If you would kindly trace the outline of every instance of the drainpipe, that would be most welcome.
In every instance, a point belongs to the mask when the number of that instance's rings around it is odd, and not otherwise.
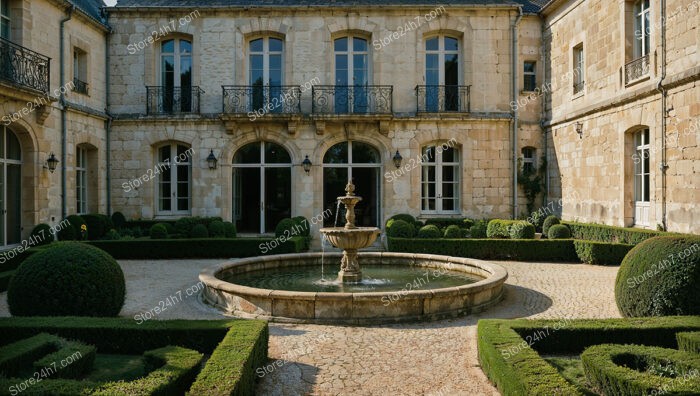
[[[666,119],[667,97],[667,91],[663,84],[667,74],[666,57],[666,29],[665,24],[661,23],[661,48],[662,55],[661,67],[662,71],[660,79],[657,86],[657,90],[661,93],[661,134],[662,138],[661,143],[661,161],[660,165],[661,175],[662,225],[665,231],[667,228],[667,205],[666,201],[667,179],[667,171],[669,167],[667,163],[666,140],[666,136],[667,124]],[[666,22],[666,0],[661,0],[661,20]]]
[[[67,218],[67,203],[66,194],[67,190],[66,186],[67,180],[67,155],[66,151],[67,145],[67,112],[64,86],[65,88],[65,24],[73,18],[71,17],[76,6],[72,5],[67,11],[67,16],[60,21],[60,57],[60,88],[61,118],[61,207],[62,219]]]
[[[543,147],[545,160],[547,161],[547,165],[545,168],[545,189],[543,195],[543,205],[548,205],[548,199],[550,187],[549,169],[548,140],[546,125],[546,109],[549,92],[549,88],[547,88],[543,91],[541,105],[541,113],[540,126],[542,130],[543,138]],[[542,23],[541,34],[542,48],[541,48],[543,59],[542,66],[543,64],[543,80],[546,88],[552,85],[547,85],[549,81],[547,74],[547,67],[546,60],[548,62],[545,42],[544,40],[546,32],[546,21],[544,17],[540,15],[540,18]]]
[[[105,37],[105,113],[108,117],[105,122],[106,144],[106,195],[106,213],[111,216],[112,212],[111,207],[111,134],[112,118],[109,112],[110,90],[110,75],[109,71],[110,59],[110,38],[113,30],[110,28]],[[105,20],[108,18],[105,14]]]
[[[519,110],[517,105],[518,101],[518,25],[523,16],[522,7],[518,7],[518,15],[511,26],[512,32],[512,103],[516,104],[513,108],[512,112],[513,119],[512,144],[513,166],[513,219],[517,219],[518,215],[518,127],[518,120]]]

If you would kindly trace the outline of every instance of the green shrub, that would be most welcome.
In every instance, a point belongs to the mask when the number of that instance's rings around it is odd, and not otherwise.
[[[700,284],[700,237],[675,237],[657,237],[641,242],[626,255],[617,274],[615,293],[618,307],[623,316],[632,317],[675,315],[700,315],[700,294],[697,289]]]
[[[470,229],[470,237],[473,238],[481,239],[483,238],[487,238],[487,231],[488,221],[484,220],[479,220],[474,223],[474,224]]]
[[[89,232],[90,231],[87,225],[82,216],[78,215],[71,215],[66,218],[70,225],[74,228],[75,232],[75,240],[88,240]]]
[[[553,262],[578,262],[572,240],[530,240],[476,239],[410,239],[389,237],[388,242],[390,252],[398,252],[432,254],[490,260],[507,260]]]
[[[417,221],[415,217],[409,214],[397,214],[387,219],[387,225],[390,220],[400,220],[404,221],[409,224],[415,225]]]
[[[235,238],[237,234],[237,232],[235,224],[231,222],[224,222],[224,236],[227,238]]]
[[[545,216],[542,210],[537,210],[539,211],[532,212],[529,218],[528,219],[529,222],[535,226],[536,232],[542,233],[543,231],[543,226],[545,218]]]
[[[191,237],[192,230],[195,225],[198,224],[195,218],[189,217],[185,217],[177,220],[175,224],[176,233],[182,237],[187,238]]]
[[[543,235],[547,236],[548,238],[549,232],[549,228],[553,226],[554,225],[560,224],[560,220],[557,216],[551,215],[547,217],[546,217],[544,221],[543,222],[542,231]]]
[[[51,226],[45,223],[41,223],[36,226],[32,229],[30,237],[30,241],[33,241],[32,246],[40,246],[47,245],[54,241],[54,232]]]
[[[158,223],[165,226],[168,236],[174,236],[178,233],[177,232],[175,228],[174,225],[168,222],[164,222],[162,223]]]
[[[679,350],[693,353],[700,354],[700,332],[685,332],[676,334]]]
[[[89,245],[72,242],[64,242],[51,245],[44,250],[30,256],[19,268],[10,283],[7,296],[10,312],[16,316],[114,316],[118,315],[124,303],[125,293],[125,285],[124,274],[115,260],[105,252]]]
[[[451,225],[446,228],[446,229],[444,233],[444,238],[454,239],[461,238],[462,236],[461,230],[459,226],[455,225]]]
[[[469,238],[470,236],[470,229],[460,228],[460,238]]]
[[[78,239],[78,234],[73,226],[69,224],[60,225],[57,233],[57,237],[59,241],[74,241]]]
[[[159,223],[152,226],[149,233],[151,239],[166,239],[168,238],[168,234],[166,226],[163,224]]]
[[[78,342],[61,339],[54,346],[59,350],[49,354],[34,362],[33,365],[35,372],[54,369],[52,377],[59,378],[63,378],[78,379],[91,370],[95,359],[97,350],[96,347]],[[61,362],[68,363],[63,367]]]
[[[127,222],[126,218],[123,213],[122,213],[118,211],[112,214],[111,219],[114,226],[114,227],[118,229],[123,228],[126,226]]]
[[[400,219],[391,219],[387,224],[387,234],[389,237],[406,238],[410,238],[414,237],[415,233],[415,229],[412,224]]]
[[[581,354],[581,359],[587,380],[592,384],[594,389],[604,395],[648,395],[655,394],[663,389],[666,394],[700,394],[700,355],[677,350],[650,346],[632,345],[603,344],[592,346]],[[655,367],[666,372],[667,376],[649,371]]]
[[[225,237],[225,227],[223,222],[219,221],[214,221],[210,223],[208,230],[210,236],[214,238],[221,238]]]
[[[567,239],[571,238],[571,233],[569,229],[566,225],[560,224],[556,224],[549,227],[547,235],[549,239]]]
[[[298,216],[291,219],[297,223],[301,236],[309,237],[311,229],[310,228],[310,224],[308,220],[303,216]]]
[[[7,376],[15,375],[25,366],[31,365],[34,361],[55,350],[58,342],[60,338],[46,333],[43,333],[8,344],[0,348],[0,374]]]
[[[203,224],[196,224],[192,229],[191,234],[191,238],[207,238],[209,237],[209,233],[207,227]]]
[[[87,214],[81,216],[85,222],[87,226],[88,231],[88,240],[98,240],[103,238],[106,234],[113,226],[112,222],[108,216],[97,214]]]
[[[487,238],[510,238],[510,227],[514,224],[518,223],[520,220],[506,220],[494,219],[489,222],[487,228]]]
[[[100,248],[119,260],[156,259],[215,258],[240,258],[271,254],[299,253],[308,250],[308,238],[300,237],[292,237],[283,242],[270,238],[202,239],[175,239],[143,240],[93,241],[88,244]]]
[[[428,239],[432,239],[441,238],[442,234],[437,226],[433,225],[427,225],[423,227],[418,231],[418,238]]]
[[[120,234],[117,230],[113,229],[112,229],[108,231],[104,238],[101,239],[104,240],[119,240],[121,239],[121,235]]]
[[[434,225],[441,229],[445,229],[453,224],[459,228],[465,228],[469,229],[473,225],[473,221],[471,219],[463,218],[430,218],[425,220],[425,225]]]
[[[579,258],[583,263],[599,265],[620,265],[628,252],[634,247],[633,245],[598,242],[591,241],[575,240],[574,243],[577,254]]]
[[[658,236],[672,236],[672,234],[662,232],[632,228],[626,228],[603,225],[595,224],[590,224],[570,222],[563,222],[568,226],[572,232],[572,236],[576,239],[614,243],[630,244],[635,245],[645,240]]]
[[[511,239],[534,239],[535,235],[535,226],[526,221],[520,221],[511,225],[509,229],[509,234]]]
[[[300,236],[300,231],[294,231],[298,229],[298,223],[294,220],[290,218],[285,218],[280,221],[277,225],[275,229],[275,236],[279,238],[283,236],[287,237]]]

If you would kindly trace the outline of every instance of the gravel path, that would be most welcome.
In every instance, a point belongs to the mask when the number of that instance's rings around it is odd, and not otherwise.
[[[363,327],[278,324],[270,323],[270,364],[258,371],[261,376],[257,391],[261,395],[449,395],[499,395],[498,391],[491,385],[479,367],[476,342],[476,321],[483,318],[619,318],[614,299],[614,282],[618,267],[602,267],[577,264],[562,264],[498,262],[509,270],[506,299],[497,306],[481,314],[460,319],[426,323]],[[197,276],[202,267],[218,264],[221,260],[151,260],[147,261],[119,261],[127,278],[127,300],[121,316],[145,319],[148,312],[171,296],[181,296],[180,302],[168,307],[156,319],[221,319],[225,316],[199,302],[197,293],[189,294],[199,289]],[[9,316],[4,292],[0,297],[0,316]]]

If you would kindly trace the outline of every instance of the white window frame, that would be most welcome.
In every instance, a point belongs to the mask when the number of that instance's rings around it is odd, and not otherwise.
[[[527,92],[533,92],[537,86],[537,76],[536,69],[537,63],[534,61],[524,61],[523,64],[523,90]],[[534,86],[532,89],[528,89],[525,82],[527,80],[524,78],[528,76],[533,76],[534,78]],[[533,68],[532,72],[530,72],[526,71],[526,65],[528,64],[532,64]]]
[[[280,86],[284,86],[285,74],[285,58],[284,54],[285,50],[285,40],[282,38],[274,36],[266,36],[262,37],[257,37],[253,38],[248,41],[248,77],[249,85],[253,86],[252,75],[252,55],[263,55],[263,86],[270,86],[270,55],[280,55],[281,62],[280,79]],[[282,47],[281,51],[270,51],[270,39],[280,40],[282,44]],[[259,39],[263,39],[263,51],[253,51],[251,47],[252,42]]]
[[[88,150],[83,147],[76,147],[76,210],[77,214],[88,214],[88,172],[89,168],[88,157]]]
[[[424,42],[425,56],[425,70],[424,77],[427,85],[427,74],[428,70],[427,65],[427,56],[437,54],[439,59],[439,79],[438,86],[445,86],[445,61],[448,55],[457,55],[458,73],[458,85],[462,85],[462,57],[461,53],[462,49],[462,41],[460,38],[449,35],[440,34],[426,37]],[[445,50],[445,38],[448,38],[456,40],[458,44],[457,50]],[[428,50],[427,45],[428,41],[436,38],[438,39],[438,50]]]
[[[191,148],[183,144],[175,143],[167,143],[157,147],[156,152],[156,166],[155,171],[158,175],[156,185],[156,196],[155,194],[157,213],[158,216],[181,216],[191,214],[192,204],[192,164],[191,157],[188,155],[184,161],[178,157],[178,145],[191,150]],[[170,186],[171,192],[170,196],[171,204],[170,210],[163,210],[161,201],[162,177],[165,172],[170,172]],[[185,166],[188,168],[188,197],[180,197],[178,194],[178,184],[180,184],[177,172],[178,168]],[[170,147],[170,157],[168,162],[161,161],[160,152],[164,147]],[[188,206],[186,210],[178,210],[178,201],[183,198],[187,198]]]
[[[582,42],[573,48],[574,69],[573,70],[576,85],[581,85],[581,90],[575,93],[578,94],[582,94],[585,89],[585,59],[584,46]],[[575,71],[578,70],[578,73]]]
[[[649,0],[638,0],[634,5],[635,31],[640,33],[635,35],[634,40],[634,55],[636,60],[649,54],[649,50],[647,49],[647,45],[650,45],[651,34],[650,34],[651,27],[648,23],[648,19],[650,12],[650,7]],[[648,29],[649,33],[646,33]]]
[[[22,173],[23,159],[23,152],[22,143],[14,132],[5,126],[0,126],[0,138],[2,142],[0,154],[0,170],[2,179],[0,185],[2,197],[0,197],[0,208],[4,213],[0,218],[2,230],[0,230],[0,248],[19,246],[21,242],[10,244],[8,242],[8,231],[9,225],[7,213],[12,208],[8,208],[8,194],[10,191],[8,184],[8,165],[19,165]],[[7,135],[12,133],[18,141],[20,146],[20,160],[7,159]],[[19,203],[19,212],[22,213],[22,201],[20,198]],[[20,177],[20,185],[16,187],[22,190],[22,181]]]
[[[635,165],[634,173],[635,177],[635,194],[634,198],[635,202],[640,202],[649,203],[651,199],[651,195],[650,186],[645,181],[645,176],[649,176],[649,183],[651,180],[651,173],[649,168],[648,170],[644,159],[650,159],[651,149],[650,142],[646,139],[650,138],[649,129],[644,129],[635,133],[634,138],[635,152],[639,161]],[[644,198],[648,195],[649,199]],[[637,195],[641,193],[641,197]]]
[[[347,71],[347,86],[364,86],[370,84],[371,78],[371,66],[369,50],[369,40],[365,37],[358,35],[347,35],[345,36],[337,37],[333,39],[334,52],[333,63],[334,74],[336,83],[338,79],[336,58],[339,55],[346,57],[348,66]],[[362,84],[357,85],[354,79],[354,55],[361,55],[365,56],[367,67],[365,73],[366,81]],[[347,39],[347,51],[339,51],[335,49],[335,41],[343,38]],[[354,39],[358,38],[365,41],[367,50],[363,51],[355,50],[354,45]]]
[[[447,162],[443,161],[443,151],[437,152],[441,144],[436,143],[421,147],[421,155],[430,155],[425,152],[432,147],[435,158],[435,162],[422,161],[421,168],[421,213],[426,214],[457,214],[461,213],[462,164],[461,151],[458,147],[450,146],[454,151],[458,162]],[[444,210],[442,193],[443,187],[443,166],[453,166],[455,169],[456,183],[453,183],[455,186],[454,196],[449,198],[454,200],[454,209],[450,210]],[[435,197],[430,197],[426,195],[426,184],[427,169],[431,167],[435,167]],[[423,209],[425,203],[426,208],[429,206],[427,202],[431,199],[435,199],[435,210]]]
[[[534,173],[536,170],[536,149],[533,147],[524,147],[522,150],[522,154],[523,164],[522,169],[524,173],[526,166],[526,164],[531,164],[531,168]],[[530,156],[527,155],[530,154]]]
[[[164,87],[166,86],[165,82],[164,57],[169,56],[173,56],[173,88],[182,88],[181,73],[181,63],[182,57],[190,57],[190,66],[192,77],[194,73],[193,55],[194,45],[191,39],[177,37],[173,37],[165,40],[161,43],[159,61],[160,59],[159,68],[158,67],[160,85]],[[180,48],[181,40],[189,43],[192,50],[191,52],[182,52]],[[164,52],[163,45],[169,41],[174,41],[173,52]],[[194,85],[194,81],[192,81],[192,85]]]

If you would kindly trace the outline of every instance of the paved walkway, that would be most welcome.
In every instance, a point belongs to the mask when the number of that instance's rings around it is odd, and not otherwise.
[[[461,319],[427,323],[366,327],[349,327],[310,325],[270,324],[270,358],[275,360],[259,372],[262,376],[258,388],[259,395],[441,395],[499,395],[478,366],[475,323],[482,318],[604,318],[619,317],[614,300],[614,284],[617,268],[567,264],[546,264],[511,262],[500,262],[509,272],[506,300],[483,314]],[[182,302],[166,309],[157,319],[216,319],[224,317],[216,311],[201,304],[196,296],[187,297],[187,288],[197,289],[197,275],[202,267],[217,264],[222,260],[178,260],[174,261],[121,261],[127,280],[127,301],[121,315],[131,317],[150,310],[172,295],[182,295]],[[0,316],[9,316],[5,294],[0,294]]]

